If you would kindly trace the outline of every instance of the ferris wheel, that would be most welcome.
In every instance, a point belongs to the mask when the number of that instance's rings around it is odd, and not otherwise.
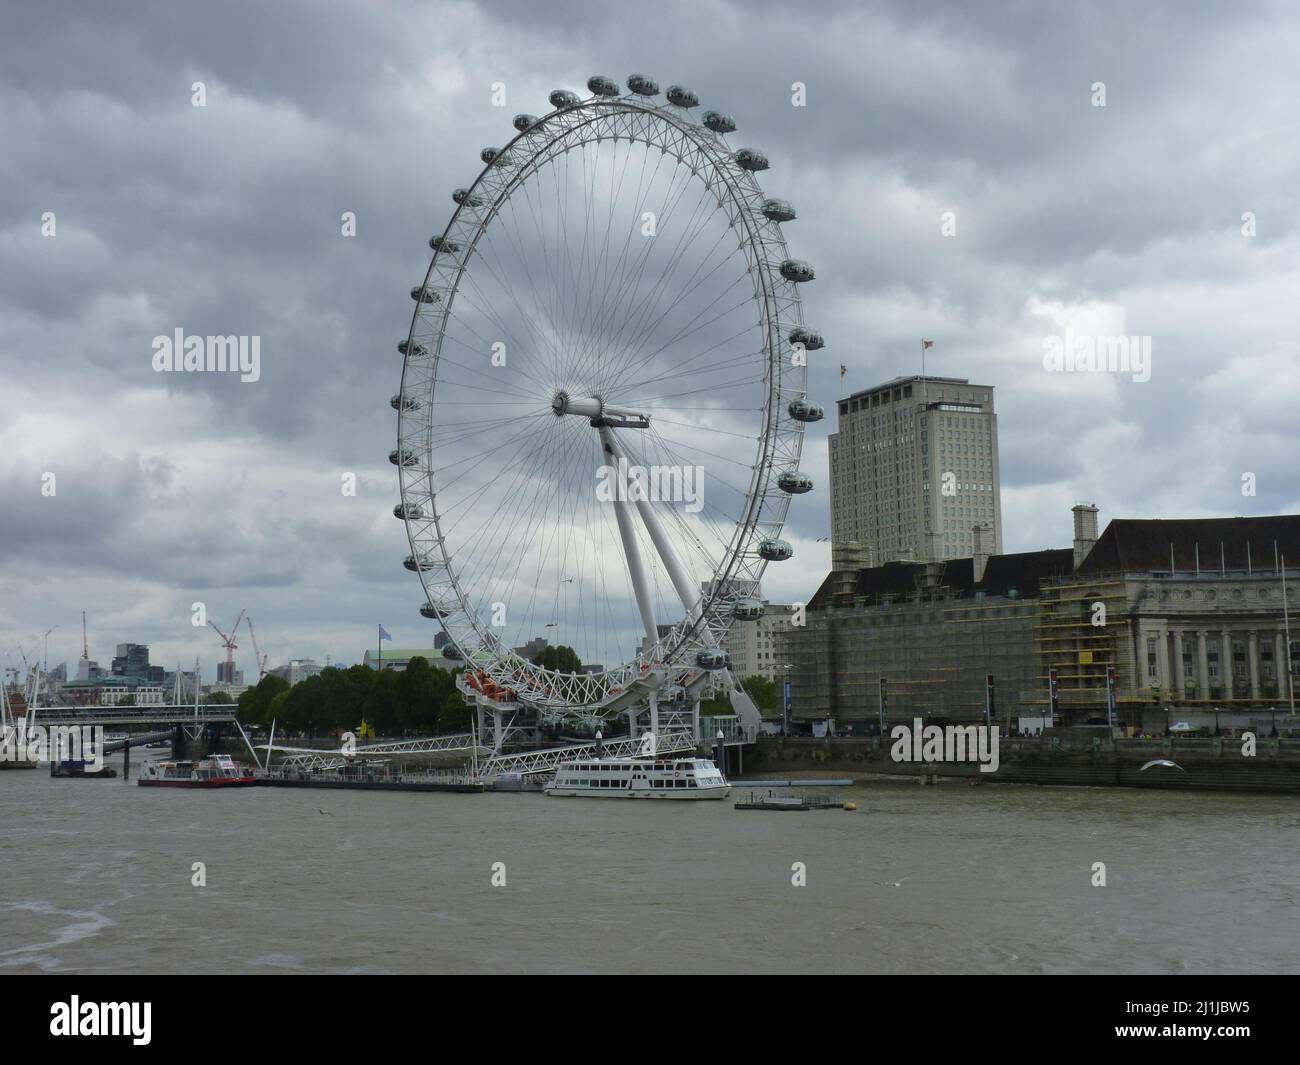
[[[696,93],[634,74],[623,89],[609,77],[590,77],[587,96],[557,89],[547,115],[517,114],[512,140],[481,152],[482,167],[471,184],[453,192],[454,209],[444,229],[429,241],[433,258],[412,299],[397,410],[400,505],[411,550],[404,566],[418,575],[426,596],[420,612],[444,630],[443,655],[463,666],[466,694],[534,709],[543,721],[599,720],[669,693],[690,699],[720,681],[734,690],[725,644],[729,628],[762,617],[759,583],[765,568],[794,554],[781,532],[791,500],[814,487],[799,465],[805,425],[824,416],[806,397],[806,354],[824,342],[803,320],[798,289],[815,277],[811,265],[789,256],[780,226],[797,216],[789,201],[765,197],[755,175],[769,166],[762,152],[727,143],[736,121],[712,110],[695,117]],[[543,642],[575,651],[541,664],[532,661]]]

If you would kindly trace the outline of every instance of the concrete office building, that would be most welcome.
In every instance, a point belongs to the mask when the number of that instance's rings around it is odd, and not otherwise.
[[[165,667],[151,665],[149,659],[149,646],[130,643],[116,645],[116,654],[111,663],[111,675],[118,677],[133,677],[147,680],[154,684],[160,685],[165,681]]]
[[[791,625],[792,606],[765,602],[765,612],[757,622],[734,622],[726,637],[726,649],[730,658],[732,675],[739,681],[751,676],[760,676],[770,681],[781,682],[785,679],[784,664],[776,659],[778,631]]]
[[[973,525],[987,525],[990,554],[999,554],[1003,544],[997,426],[992,387],[957,378],[904,376],[839,400],[837,432],[829,436],[833,568],[848,569],[880,566],[892,561],[932,562],[974,554]]]
[[[296,685],[309,677],[317,675],[321,672],[323,668],[317,661],[310,660],[291,660],[285,665],[272,668],[269,673],[280,677],[288,682],[291,687]]]

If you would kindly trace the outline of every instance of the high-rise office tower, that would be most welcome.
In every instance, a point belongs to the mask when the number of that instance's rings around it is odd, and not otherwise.
[[[1000,555],[1002,546],[997,430],[992,386],[974,384],[959,378],[904,376],[839,400],[837,431],[829,437],[833,565],[840,570],[879,565],[898,559],[929,561],[972,556],[975,548],[974,525],[987,526],[982,549]]]

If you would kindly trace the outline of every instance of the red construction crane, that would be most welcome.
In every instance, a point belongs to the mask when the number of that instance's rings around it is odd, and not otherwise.
[[[234,659],[234,652],[237,647],[235,637],[238,627],[244,616],[245,611],[241,611],[235,624],[231,629],[229,637],[209,619],[208,623],[217,632],[221,638],[226,651],[226,662],[227,668],[225,678],[227,684],[234,685],[233,669]]]
[[[269,655],[264,655],[260,653],[256,639],[251,616],[245,619],[252,640],[256,663],[258,667],[258,682],[266,675]]]

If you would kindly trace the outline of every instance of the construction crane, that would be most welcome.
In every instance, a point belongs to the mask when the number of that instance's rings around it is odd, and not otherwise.
[[[235,638],[238,626],[244,617],[245,611],[241,611],[236,622],[232,627],[228,636],[209,619],[208,624],[219,634],[226,651],[226,667],[225,682],[233,687],[234,681],[233,667],[234,663],[234,652],[237,647]]]
[[[245,619],[252,640],[256,663],[258,668],[258,681],[265,677],[267,670],[267,663],[269,656],[261,654],[256,640],[253,624],[250,616]]]

